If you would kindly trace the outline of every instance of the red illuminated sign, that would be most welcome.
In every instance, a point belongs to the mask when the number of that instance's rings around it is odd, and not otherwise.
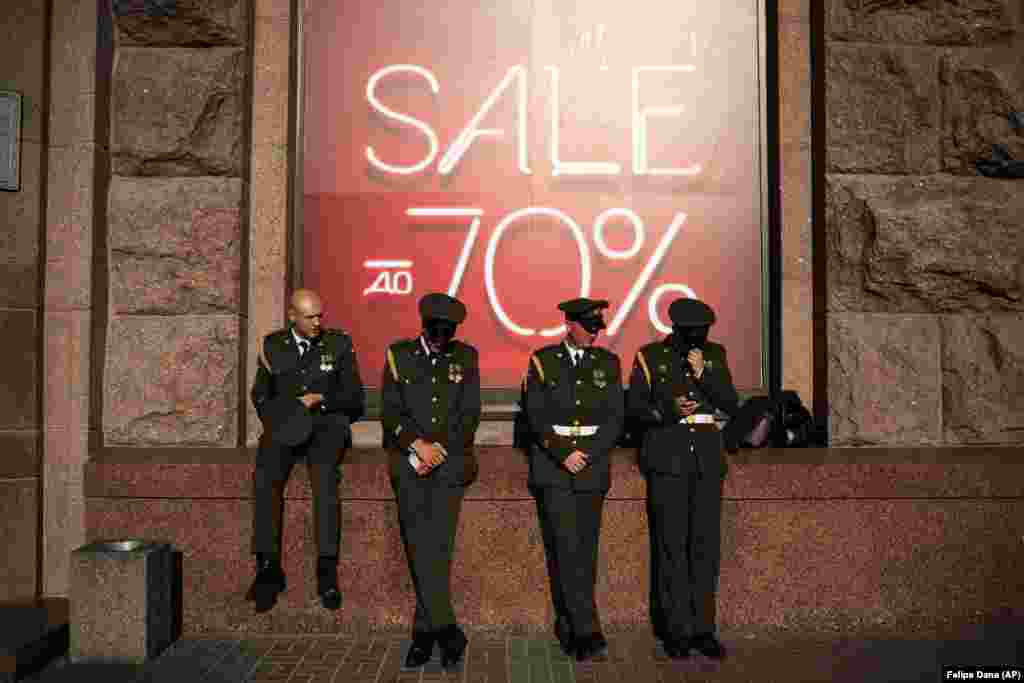
[[[378,385],[386,344],[419,333],[417,301],[425,293],[442,290],[465,301],[470,314],[458,335],[479,348],[484,386],[518,386],[531,349],[559,340],[565,329],[556,303],[579,295],[610,299],[607,330],[599,343],[619,353],[628,368],[638,347],[668,333],[667,306],[677,296],[696,296],[711,304],[719,315],[711,337],[726,344],[738,387],[763,387],[762,239],[763,201],[761,11],[756,3],[588,2],[573,10],[571,0],[506,3],[454,0],[444,3],[334,1],[311,2],[304,20],[303,281],[323,294],[327,323],[351,332],[371,386]]]

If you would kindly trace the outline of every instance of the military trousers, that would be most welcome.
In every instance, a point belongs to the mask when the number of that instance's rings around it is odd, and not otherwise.
[[[305,457],[313,496],[315,535],[319,556],[338,556],[340,543],[340,515],[338,491],[340,480],[339,462],[349,435],[348,421],[345,417],[329,415],[314,415],[312,434],[307,442],[294,447],[284,446],[270,440],[266,434],[260,437],[253,478],[253,552],[280,555],[283,512],[283,495],[285,486],[296,461]]]
[[[456,623],[456,619],[452,603],[450,574],[459,516],[466,486],[453,485],[432,476],[419,477],[411,468],[390,480],[398,503],[400,530],[416,598],[413,626],[413,633],[435,631]]]
[[[694,469],[677,476],[655,472],[647,473],[647,505],[650,545],[650,615],[654,633],[659,636],[680,639],[703,633],[715,632],[716,600],[720,562],[723,476]]]
[[[595,600],[595,588],[602,513],[606,491],[577,491],[552,487],[533,489],[544,545],[555,618],[567,620],[575,637],[585,637],[601,632],[601,627]]]

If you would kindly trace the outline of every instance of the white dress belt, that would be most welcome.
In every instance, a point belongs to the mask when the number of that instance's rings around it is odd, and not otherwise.
[[[598,426],[589,425],[581,426],[575,426],[553,425],[553,430],[557,435],[569,437],[574,436],[591,436],[597,433],[598,429]]]
[[[693,414],[683,417],[680,421],[680,423],[695,424],[715,424],[714,416],[710,414]]]

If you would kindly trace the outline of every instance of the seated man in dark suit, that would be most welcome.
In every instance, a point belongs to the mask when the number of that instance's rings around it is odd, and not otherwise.
[[[342,598],[336,582],[340,528],[338,493],[340,457],[351,438],[350,425],[364,414],[364,392],[351,338],[339,330],[321,328],[322,304],[316,293],[302,288],[292,294],[289,310],[290,327],[266,335],[261,346],[257,375],[250,395],[265,429],[260,437],[253,482],[254,491],[253,548],[257,558],[257,574],[246,597],[255,601],[257,613],[272,609],[279,593],[285,589],[285,578],[280,561],[283,491],[296,458],[306,456],[313,495],[318,558],[317,569],[317,591],[324,608],[338,610]]]

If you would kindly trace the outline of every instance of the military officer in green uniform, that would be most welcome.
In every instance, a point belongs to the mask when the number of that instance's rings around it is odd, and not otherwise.
[[[264,428],[260,438],[253,478],[254,495],[253,548],[257,558],[257,575],[246,597],[255,601],[256,612],[271,610],[286,583],[280,561],[283,491],[296,458],[306,456],[313,495],[317,548],[317,591],[323,607],[336,611],[342,603],[337,584],[337,567],[340,536],[340,522],[338,498],[339,459],[351,436],[350,425],[364,413],[364,392],[351,337],[338,330],[321,328],[322,305],[317,293],[302,288],[293,293],[288,312],[290,327],[265,336],[258,357],[258,371],[250,394]]]
[[[419,337],[394,343],[387,349],[382,388],[383,445],[389,450],[390,479],[397,500],[401,533],[416,596],[412,641],[405,662],[406,669],[422,666],[430,659],[435,643],[440,646],[442,667],[449,668],[459,663],[468,641],[456,621],[451,599],[450,570],[461,504],[467,487],[475,480],[478,468],[473,448],[475,434],[480,422],[481,406],[478,352],[473,346],[454,339],[457,326],[467,317],[463,303],[445,294],[435,293],[424,296],[418,304],[423,324]]]
[[[709,657],[721,659],[726,651],[715,635],[716,596],[720,555],[722,487],[727,470],[721,436],[713,417],[716,408],[730,416],[736,413],[738,400],[722,345],[707,341],[708,330],[716,318],[711,308],[697,299],[681,298],[670,304],[669,313],[674,329],[663,341],[648,344],[638,351],[631,374],[627,413],[646,427],[639,462],[647,481],[651,558],[650,616],[654,631],[670,658],[688,658],[691,647]]]
[[[558,308],[565,314],[567,333],[562,342],[542,348],[531,354],[527,370],[525,408],[533,438],[529,451],[529,487],[535,499],[543,537],[555,617],[555,632],[564,652],[580,661],[607,653],[607,642],[602,633],[594,596],[603,501],[610,487],[610,454],[623,428],[624,404],[620,361],[614,353],[593,345],[604,324],[601,313],[608,301],[580,298],[560,303]]]

